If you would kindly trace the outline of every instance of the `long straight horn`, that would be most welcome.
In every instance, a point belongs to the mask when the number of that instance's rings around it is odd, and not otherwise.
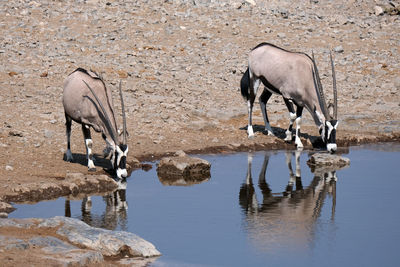
[[[314,56],[313,50],[312,52],[312,59],[314,67],[315,72],[315,76],[317,88],[317,92],[319,96],[321,108],[323,113],[324,113],[325,118],[329,120],[330,118],[329,112],[328,112],[326,103],[323,89],[321,81],[319,75],[319,73]]]
[[[121,102],[122,113],[123,121],[123,144],[125,144],[127,143],[126,136],[127,138],[126,116],[125,111],[123,98],[121,84],[121,79],[119,85],[119,90]]]
[[[333,88],[334,100],[334,113],[333,115],[335,120],[337,120],[337,107],[338,109],[337,102],[337,95],[336,80],[336,76],[335,71],[334,64],[331,51],[330,52],[330,59],[332,71]]]
[[[112,126],[111,122],[106,112],[104,107],[101,102],[97,96],[94,92],[92,88],[88,85],[86,81],[82,80],[89,89],[95,98],[101,109],[104,115],[105,120],[107,125],[106,124],[107,129],[109,132],[113,140],[116,144],[120,143],[118,141],[117,135],[114,130]]]

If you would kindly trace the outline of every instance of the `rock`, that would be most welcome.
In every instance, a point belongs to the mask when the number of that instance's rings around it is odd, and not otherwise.
[[[339,53],[343,53],[344,51],[343,47],[340,45],[338,46],[333,49],[335,51],[333,52]]]
[[[23,137],[24,136],[22,132],[17,130],[12,130],[10,131],[9,132],[9,136]]]
[[[12,166],[8,165],[6,165],[5,170],[8,171],[13,171],[14,169]]]
[[[343,157],[339,155],[326,153],[315,153],[317,154],[313,154],[307,162],[307,163],[311,168],[313,173],[317,169],[323,169],[326,171],[332,171],[343,168],[349,165],[350,165],[350,159]]]
[[[192,184],[196,181],[203,181],[210,177],[210,169],[211,165],[208,161],[198,158],[194,157],[190,157],[184,154],[178,150],[178,156],[170,157],[166,157],[161,159],[157,167],[157,173],[159,178],[162,183],[170,184],[174,184],[174,182],[179,181],[179,185],[184,184],[191,183],[191,181],[195,181]],[[180,181],[182,179],[187,182]]]
[[[63,217],[55,217],[51,219],[48,219],[56,221],[60,227],[56,232],[74,244],[78,244],[87,248],[99,251],[105,256],[109,256],[150,257],[162,255],[152,244],[136,235],[132,233],[119,231],[113,231],[92,227],[81,221],[75,219]]]
[[[16,209],[10,204],[5,202],[1,202],[0,200],[0,212],[10,213]]]
[[[0,228],[5,227],[28,229],[34,236],[27,240],[18,239],[0,235],[0,251],[3,249],[16,249],[25,250],[31,248],[41,248],[45,253],[44,257],[70,264],[82,266],[95,263],[100,263],[104,262],[104,257],[152,257],[162,255],[152,244],[136,235],[128,232],[106,230],[92,227],[77,219],[63,217],[62,216],[46,219],[4,219],[0,220]],[[39,234],[42,232],[41,228],[55,228],[57,236]],[[37,231],[37,236],[34,235]],[[62,238],[62,241],[58,237]]]
[[[255,6],[256,4],[257,3],[253,0],[246,0],[244,1],[250,4],[250,5]]]
[[[54,132],[50,130],[46,129],[44,131],[44,136],[47,138],[52,138],[54,134]]]
[[[379,6],[375,6],[374,8],[374,12],[376,16],[379,16],[384,14],[384,12],[383,8]]]
[[[182,157],[186,156],[187,154],[182,150],[177,151],[175,152],[175,156]]]

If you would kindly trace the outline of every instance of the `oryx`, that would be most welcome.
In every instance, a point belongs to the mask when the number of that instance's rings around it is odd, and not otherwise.
[[[89,171],[95,170],[92,152],[92,142],[90,128],[91,127],[97,132],[101,132],[103,138],[106,142],[107,146],[104,152],[105,157],[110,157],[111,163],[119,179],[127,177],[126,160],[128,152],[127,137],[126,120],[121,85],[120,81],[119,88],[122,109],[123,125],[123,136],[120,143],[114,112],[111,90],[105,86],[103,79],[95,73],[81,68],[78,68],[66,78],[64,83],[63,98],[63,103],[66,121],[67,147],[66,157],[68,162],[73,160],[70,145],[71,128],[72,120],[82,125],[82,129],[85,141]]]
[[[325,144],[328,151],[335,152],[337,148],[336,141],[336,130],[338,125],[337,116],[337,95],[335,73],[332,57],[330,57],[331,63],[333,82],[334,101],[333,108],[333,116],[329,115],[328,108],[326,104],[323,90],[314,57],[309,57],[306,53],[291,52],[268,43],[261,43],[251,50],[248,61],[248,67],[241,80],[241,95],[247,99],[248,107],[248,126],[247,130],[249,138],[254,136],[252,124],[252,110],[258,87],[262,82],[265,87],[259,99],[260,104],[265,124],[265,130],[270,135],[274,135],[268,119],[266,108],[267,101],[273,93],[281,95],[289,111],[290,122],[286,134],[285,141],[292,141],[292,125],[296,121],[296,130],[295,143],[299,149],[304,147],[299,137],[302,113],[304,106],[310,112],[315,122],[319,129],[322,139]],[[296,113],[294,109],[293,102],[297,108]]]

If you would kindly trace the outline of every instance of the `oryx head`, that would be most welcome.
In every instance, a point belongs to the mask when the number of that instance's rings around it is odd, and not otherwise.
[[[336,152],[337,148],[336,139],[336,132],[339,122],[337,119],[337,97],[336,78],[333,60],[332,55],[330,52],[330,58],[332,73],[333,87],[334,103],[328,107],[333,107],[333,114],[331,115],[328,110],[325,101],[323,89],[317,73],[318,78],[317,85],[321,100],[321,107],[324,114],[325,120],[323,121],[323,125],[321,125],[320,130],[321,137],[325,145],[328,152],[332,153]],[[315,64],[316,71],[318,74],[318,71]],[[313,61],[314,59],[314,55],[312,55]]]
[[[105,129],[112,141],[111,146],[111,161],[114,169],[119,180],[127,177],[128,175],[126,167],[126,160],[128,153],[127,137],[126,120],[124,105],[121,86],[121,80],[119,86],[119,92],[121,100],[122,113],[123,121],[123,126],[122,139],[120,142],[116,127],[113,127],[109,117],[103,105],[95,93],[89,85],[83,80],[83,81],[90,90],[97,101],[103,114]]]

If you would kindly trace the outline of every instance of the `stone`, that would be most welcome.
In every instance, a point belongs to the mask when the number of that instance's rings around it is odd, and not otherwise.
[[[8,165],[6,165],[5,170],[8,171],[13,171],[14,169],[12,166]]]
[[[1,202],[0,200],[0,212],[10,213],[11,212],[15,210],[15,208],[10,204],[5,202]]]
[[[107,256],[151,257],[161,255],[159,251],[149,242],[132,233],[120,231],[113,231],[92,227],[81,221],[71,218],[61,217],[59,216],[52,219],[58,221],[61,226],[56,233],[64,237],[73,244],[78,244],[92,250],[100,251],[102,255]]]
[[[8,237],[0,236],[0,252],[2,248],[25,250],[31,248],[41,248],[45,253],[46,257],[85,266],[91,263],[96,263],[103,262],[105,257],[152,257],[161,255],[159,251],[149,242],[132,233],[120,231],[113,231],[92,227],[77,219],[59,216],[47,219],[0,219],[0,227],[11,227],[28,229],[34,234],[36,229],[45,228],[54,228],[58,237],[41,235],[30,237],[30,240],[25,240]],[[63,240],[59,239],[60,236]]]
[[[376,16],[379,16],[384,14],[384,12],[383,8],[379,6],[375,6],[374,8],[374,12]]]
[[[337,45],[334,49],[333,48],[334,52],[339,53],[343,53],[344,52],[344,48],[340,45],[338,47]]]
[[[211,164],[207,161],[199,158],[187,156],[182,150],[182,152],[178,151],[177,156],[171,157],[165,157],[161,159],[157,167],[157,173],[159,178],[162,183],[171,185],[176,184],[182,185],[183,184],[189,184],[198,183],[198,181],[204,181],[210,177],[210,172]]]
[[[349,166],[350,164],[350,159],[343,157],[339,155],[326,153],[314,153],[307,162],[307,163],[311,168],[313,173],[315,169],[326,169],[326,171],[331,171]]]

